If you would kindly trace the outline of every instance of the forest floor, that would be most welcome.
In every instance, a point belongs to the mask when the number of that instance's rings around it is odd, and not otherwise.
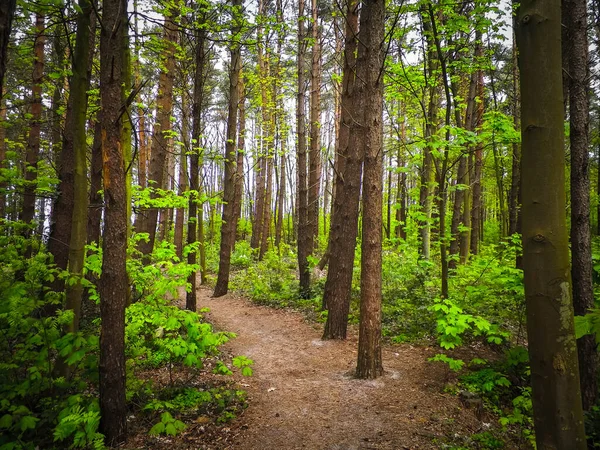
[[[248,392],[249,406],[231,422],[207,433],[201,447],[188,443],[172,441],[168,448],[249,449],[271,450],[286,449],[426,449],[450,447],[467,442],[469,436],[487,429],[490,420],[478,419],[474,410],[463,407],[457,396],[443,392],[449,377],[442,364],[427,362],[436,352],[431,348],[406,344],[385,346],[383,352],[385,375],[375,380],[358,380],[352,377],[357,355],[357,331],[352,329],[348,341],[321,341],[322,324],[308,323],[300,312],[254,305],[248,300],[232,294],[216,299],[210,297],[212,291],[199,289],[198,307],[211,309],[204,317],[218,329],[235,332],[238,336],[225,345],[227,354],[247,356],[254,361],[252,377],[238,377],[238,387]]]

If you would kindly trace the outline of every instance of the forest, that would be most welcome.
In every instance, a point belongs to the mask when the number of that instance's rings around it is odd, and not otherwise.
[[[599,352],[600,316],[600,0],[132,0],[0,0],[0,450],[90,448],[272,449],[319,448],[575,449],[600,448]]]

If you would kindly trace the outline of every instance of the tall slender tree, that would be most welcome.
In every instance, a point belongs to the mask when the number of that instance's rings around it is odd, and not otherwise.
[[[588,137],[589,133],[589,72],[587,26],[587,2],[583,0],[563,0],[563,6],[569,13],[562,19],[566,24],[567,41],[562,43],[568,55],[568,66],[566,71],[569,99],[570,145],[571,167],[570,185],[571,199],[571,272],[572,277],[574,310],[576,315],[585,315],[594,305],[591,244],[589,159]],[[598,393],[598,355],[594,336],[588,335],[578,339],[578,355],[583,406],[584,410],[589,410],[595,403]]]
[[[203,225],[203,207],[198,208],[201,193],[199,180],[201,143],[201,116],[204,104],[204,87],[206,64],[206,51],[205,46],[206,30],[199,25],[196,34],[194,85],[192,108],[192,146],[189,157],[190,177],[189,186],[191,190],[188,208],[187,244],[194,245],[198,239],[203,247],[204,243],[200,238],[200,230]],[[192,272],[188,278],[191,288],[186,295],[186,309],[196,311],[197,299],[197,272]],[[188,264],[196,264],[198,252],[193,250],[188,253],[187,260]],[[204,14],[200,13],[199,23],[204,21]]]
[[[522,193],[523,260],[534,420],[537,448],[586,449],[579,381],[576,341],[574,334],[572,296],[565,207],[566,201],[564,171],[564,144],[561,45],[561,15],[559,2],[523,0],[517,13],[517,35],[519,51],[520,81],[521,93],[522,167],[527,176],[523,178]]]
[[[31,122],[27,144],[25,172],[25,185],[20,220],[28,224],[34,219],[35,215],[36,186],[37,174],[40,150],[40,140],[42,113],[42,89],[44,65],[44,51],[46,39],[45,32],[45,18],[42,12],[37,12],[35,18],[34,59],[32,85],[31,108]]]
[[[298,261],[300,280],[300,294],[306,298],[310,293],[310,272],[308,262],[308,257],[312,251],[312,237],[310,225],[308,218],[308,199],[306,121],[305,107],[306,91],[306,60],[307,42],[305,32],[305,22],[307,18],[305,14],[305,0],[299,0],[298,4],[297,67],[297,81],[298,85],[296,117],[297,125],[297,176],[298,228]]]
[[[234,245],[236,232],[235,227],[235,199],[236,181],[237,157],[236,150],[237,122],[240,92],[241,54],[240,36],[242,28],[241,24],[243,19],[242,8],[242,0],[233,0],[233,21],[231,47],[231,57],[229,81],[229,103],[227,125],[227,135],[224,164],[225,168],[224,173],[223,205],[218,277],[213,296],[218,297],[225,295],[228,289],[231,252]]]
[[[103,0],[103,9],[100,48],[100,78],[104,200],[105,204],[104,216],[103,253],[102,273],[99,285],[101,317],[102,322],[100,342],[99,379],[101,419],[101,429],[108,445],[114,446],[124,441],[127,429],[127,411],[125,389],[125,309],[127,300],[128,282],[126,269],[127,235],[127,199],[125,181],[125,160],[121,149],[122,117],[124,111],[122,101],[122,68],[123,60],[122,43],[127,21],[127,0]]]
[[[364,98],[361,112],[356,111],[360,123],[365,136],[364,144],[363,211],[362,219],[360,319],[357,368],[356,373],[357,378],[375,378],[383,374],[381,340],[382,269],[382,211],[383,145],[383,53],[381,48],[384,40],[385,24],[385,0],[367,0],[362,6],[358,43],[357,78],[362,86],[361,94]]]
[[[328,272],[322,300],[329,310],[323,336],[324,339],[346,339],[355,250],[358,227],[359,206],[363,156],[363,149],[360,144],[363,134],[356,126],[355,115],[360,109],[361,96],[356,93],[356,59],[359,13],[358,2],[354,0],[346,0],[346,20],[343,76],[342,81],[340,122],[338,144],[338,159],[335,183],[335,191],[330,228],[329,253],[336,256],[330,259]]]
[[[173,106],[173,88],[176,62],[175,55],[178,34],[177,25],[174,20],[177,14],[175,5],[168,5],[165,10],[164,27],[164,48],[163,52],[164,64],[159,76],[159,85],[156,103],[156,120],[153,132],[149,172],[149,179],[152,183],[151,187],[161,189],[165,188],[165,170],[167,159],[169,143],[169,133],[171,129],[171,118]],[[156,231],[158,220],[158,208],[152,207],[138,215],[137,232],[148,233],[149,239],[146,241],[140,241],[138,248],[145,255],[152,253],[156,237]],[[158,197],[154,193],[153,198]]]

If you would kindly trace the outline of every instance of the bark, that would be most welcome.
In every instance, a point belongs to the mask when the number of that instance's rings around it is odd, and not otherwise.
[[[4,79],[6,68],[8,44],[10,40],[13,20],[16,8],[16,0],[6,0],[0,3],[0,101],[4,95]]]
[[[305,103],[306,79],[306,51],[305,20],[304,11],[305,5],[304,0],[299,0],[298,5],[299,9],[298,16],[298,42],[297,63],[298,81],[297,104],[297,132],[298,136],[297,151],[298,213],[298,260],[301,296],[306,297],[310,296],[310,272],[307,258],[312,252],[312,235],[308,216],[309,210],[308,197],[306,139]]]
[[[423,259],[430,260],[431,236],[431,225],[434,187],[434,164],[431,145],[426,145],[423,151],[423,160],[421,173],[419,201],[421,209],[421,216],[418,221],[421,243],[420,249]],[[437,118],[439,106],[439,92],[436,74],[439,68],[439,63],[436,57],[435,47],[431,39],[431,21],[424,17],[425,12],[421,11],[423,30],[426,34],[427,38],[427,49],[425,57],[427,62],[426,67],[424,70],[427,83],[427,92],[428,102],[425,129],[425,141],[429,143],[436,132],[438,119]]]
[[[563,45],[568,54],[568,69],[571,171],[570,181],[571,203],[571,272],[573,287],[573,301],[575,315],[585,315],[594,305],[591,241],[589,160],[588,146],[589,126],[589,68],[587,29],[587,4],[585,0],[563,0],[563,6],[570,12],[563,18],[567,27],[567,40]],[[580,374],[580,380],[583,408],[587,411],[595,404],[598,392],[598,354],[593,334],[579,338],[577,345]]]
[[[103,0],[103,10],[100,49],[100,79],[104,196],[105,200],[102,273],[99,286],[101,318],[102,322],[100,341],[99,380],[101,420],[100,428],[109,446],[116,446],[125,440],[127,428],[127,411],[125,391],[125,343],[124,338],[125,318],[128,284],[126,269],[127,227],[127,212],[124,159],[121,148],[122,76],[123,54],[121,47],[127,20],[127,2],[123,0]]]
[[[94,138],[91,153],[90,183],[89,204],[88,219],[87,240],[88,244],[95,242],[100,246],[100,239],[101,223],[103,203],[103,197],[100,192],[102,189],[102,167],[101,126],[101,119],[94,124]],[[98,112],[98,116],[102,113]]]
[[[527,322],[534,420],[537,449],[585,449],[586,445],[580,392],[576,342],[574,334],[570,268],[565,206],[566,202],[564,171],[564,138],[560,41],[561,25],[560,4],[556,2],[541,3],[533,0],[524,0],[521,4],[516,17],[519,54],[521,98],[522,168],[527,177],[523,177],[522,193],[523,207],[522,211],[524,280],[527,311]]]
[[[0,171],[5,168],[6,162],[6,144],[5,140],[6,136],[6,129],[4,125],[7,115],[6,103],[3,97],[0,94]],[[2,175],[0,175],[0,219],[6,219],[6,192],[7,184]]]
[[[87,234],[88,207],[87,178],[86,114],[87,110],[87,93],[90,83],[90,78],[88,74],[88,64],[90,53],[90,30],[92,7],[90,0],[79,0],[80,11],[77,17],[77,30],[72,69],[73,73],[70,80],[69,105],[67,115],[71,114],[71,121],[67,116],[63,148],[71,144],[74,161],[73,193],[74,191],[68,262],[69,274],[73,280],[66,284],[65,308],[73,310],[75,316],[68,330],[75,333],[79,328],[83,290],[82,280]]]
[[[163,57],[164,70],[159,74],[159,84],[156,102],[156,120],[153,132],[149,173],[149,180],[154,188],[162,188],[165,182],[164,171],[167,158],[168,136],[171,129],[171,117],[173,106],[173,91],[175,60],[175,48],[178,36],[177,28],[174,22],[175,11],[170,7],[165,14],[164,25],[164,37],[165,45]],[[145,256],[153,252],[158,218],[158,210],[155,206],[141,212],[139,218],[138,233],[148,233],[149,237],[148,241],[139,241],[138,248]],[[157,198],[156,194],[152,194],[151,198]]]
[[[203,217],[202,206],[198,207],[200,196],[199,174],[200,168],[201,136],[201,117],[204,99],[205,61],[205,51],[204,47],[206,35],[206,31],[199,28],[196,32],[196,63],[194,75],[194,88],[192,110],[192,148],[189,156],[190,176],[189,186],[191,191],[189,200],[188,213],[187,243],[191,245],[198,241],[203,245],[203,231],[201,240],[199,229],[203,223]],[[186,295],[186,309],[196,312],[197,304],[197,272],[192,272],[188,278],[191,288]],[[190,251],[187,257],[188,264],[193,265],[197,263],[198,251]]]
[[[25,185],[20,220],[28,224],[34,219],[35,213],[35,202],[36,198],[35,194],[37,175],[37,166],[39,161],[40,145],[40,138],[42,111],[42,88],[44,64],[44,49],[46,38],[44,34],[45,30],[45,17],[40,13],[36,13],[35,24],[36,32],[34,44],[34,59],[32,84],[31,117],[30,128],[27,145],[25,171]]]
[[[234,239],[234,245],[237,238],[237,233],[238,223],[241,217],[244,177],[244,164],[245,142],[246,127],[245,112],[245,100],[246,98],[244,81],[240,72],[239,89],[240,89],[239,98],[239,110],[238,133],[236,172],[235,187],[234,204],[234,223],[233,228],[236,236]]]
[[[187,173],[187,154],[190,150],[189,133],[189,120],[188,107],[186,99],[186,94],[182,93],[181,99],[182,117],[182,139],[183,145],[181,145],[180,152],[178,178],[178,191],[179,195],[183,195],[188,190]],[[177,255],[181,260],[183,251],[183,241],[185,213],[185,208],[181,207],[176,209],[175,213],[176,215],[174,227],[174,243]]]
[[[282,0],[276,0],[278,32],[277,41],[277,59],[275,67],[274,88],[274,93],[275,101],[277,106],[275,119],[278,121],[278,128],[281,135],[280,161],[279,168],[279,188],[277,194],[277,213],[274,245],[278,249],[282,238],[282,233],[286,192],[286,167],[285,160],[288,134],[285,119],[285,112],[282,98],[280,100],[281,83],[279,76],[281,68],[281,55],[284,38],[283,23],[283,15]]]
[[[235,241],[235,210],[234,205],[235,199],[237,158],[236,149],[237,114],[239,105],[241,61],[241,47],[238,39],[241,28],[242,14],[242,0],[233,0],[235,26],[231,29],[234,38],[231,46],[231,59],[229,81],[229,102],[227,128],[227,139],[225,147],[223,201],[219,266],[218,276],[213,296],[218,297],[225,295],[228,291],[231,252]]]
[[[319,226],[319,204],[321,173],[321,133],[320,110],[321,58],[320,33],[318,22],[318,13],[317,0],[312,0],[311,4],[312,14],[312,37],[313,43],[312,50],[310,108],[310,140],[309,163],[308,200],[308,220],[311,233],[314,238],[312,243],[314,247],[318,245]]]
[[[480,144],[476,146],[474,154],[474,165],[472,189],[471,231],[470,250],[473,255],[477,255],[479,251],[479,243],[482,238],[482,219],[482,188],[481,181],[483,166],[483,146]],[[483,70],[478,70],[477,94],[479,101],[479,107],[476,116],[476,120],[474,124],[474,128],[478,128],[483,118],[484,98],[484,87]],[[480,45],[476,49],[476,57],[482,56],[482,49]]]
[[[354,259],[358,229],[358,219],[363,157],[362,130],[357,127],[356,116],[361,110],[361,91],[355,92],[355,89],[363,88],[362,84],[356,87],[356,61],[359,3],[355,0],[348,0],[347,4],[343,77],[342,82],[341,109],[338,147],[339,151],[335,185],[335,192],[330,229],[329,248],[330,260],[324,289],[323,302],[329,310],[322,339],[346,339]]]
[[[512,161],[511,184],[509,196],[509,236],[521,232],[518,226],[520,211],[520,196],[521,174],[520,168],[521,162],[521,150],[520,143],[516,142],[512,144]],[[516,42],[513,38],[513,56],[512,60],[513,68],[513,86],[512,93],[513,115],[514,126],[516,130],[520,130],[520,115],[519,111],[520,99],[520,94],[518,89],[519,79]]]
[[[381,342],[382,265],[382,213],[383,143],[383,80],[382,71],[384,60],[380,46],[384,39],[385,23],[385,0],[367,0],[363,4],[361,13],[357,67],[357,78],[364,81],[364,103],[362,123],[364,130],[364,161],[361,272],[361,288],[358,357],[356,376],[363,379],[379,377],[383,372]]]

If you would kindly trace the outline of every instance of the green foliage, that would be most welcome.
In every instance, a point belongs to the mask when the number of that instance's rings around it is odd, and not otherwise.
[[[165,412],[161,414],[161,420],[152,427],[149,433],[152,435],[158,435],[163,434],[167,435],[174,436],[185,429],[186,425],[181,421],[174,418],[172,416],[169,412]]]
[[[211,324],[202,323],[199,314],[168,305],[166,301],[152,300],[141,300],[127,308],[126,317],[126,333],[127,355],[132,358],[141,366],[159,367],[166,364],[170,371],[174,364],[182,364],[191,367],[201,368],[203,364],[203,360],[208,356],[217,354],[217,348],[235,335],[223,332],[213,333]]]
[[[282,247],[279,254],[271,250],[265,253],[263,259],[250,266],[245,270],[232,272],[231,288],[244,292],[256,303],[267,304],[282,307],[293,305],[298,298],[298,283],[293,273],[296,263],[295,256],[289,247]],[[245,252],[246,244],[242,244],[240,252]],[[236,252],[241,243],[239,241],[236,245]]]
[[[481,317],[466,313],[450,299],[436,299],[434,304],[429,308],[436,314],[438,338],[441,347],[448,350],[463,344],[463,339],[466,334],[475,337],[484,336],[488,343],[501,344],[508,338],[508,333],[500,330],[498,326]]]

